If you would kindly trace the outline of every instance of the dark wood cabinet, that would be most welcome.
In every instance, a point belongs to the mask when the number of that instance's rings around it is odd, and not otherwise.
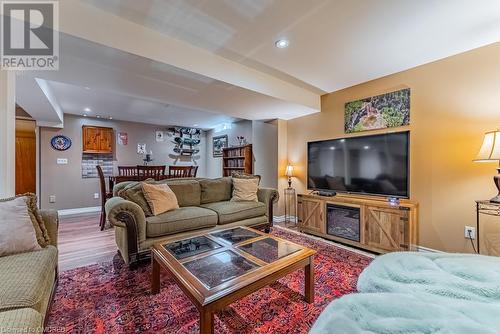
[[[223,153],[222,176],[231,176],[235,172],[239,172],[249,174],[253,174],[253,161],[252,144],[247,145],[234,147],[224,148]]]
[[[114,132],[112,128],[91,126],[82,126],[83,142],[83,153],[113,153],[113,144]]]

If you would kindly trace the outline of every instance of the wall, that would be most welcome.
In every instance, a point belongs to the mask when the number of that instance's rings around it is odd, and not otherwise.
[[[260,184],[262,187],[277,188],[278,184],[278,128],[277,121],[270,122],[256,121],[252,121],[253,154],[254,156],[254,174],[261,176]]]
[[[297,176],[293,182],[299,193],[306,191],[306,142],[346,136],[344,132],[344,106],[346,102],[407,87],[411,88],[411,124],[408,128],[411,132],[411,178],[410,183],[411,199],[420,203],[419,241],[422,246],[453,252],[471,252],[470,241],[464,238],[464,225],[475,226],[475,199],[489,199],[497,193],[492,180],[497,165],[472,162],[481,144],[484,132],[498,128],[500,124],[500,43],[485,47],[322,96],[322,105],[320,113],[288,121],[287,128],[288,159],[294,165]],[[495,253],[493,241],[500,231],[491,220],[485,219],[482,251]]]
[[[166,137],[166,142],[155,142],[155,130],[165,130],[165,127],[136,123],[117,121],[92,119],[65,114],[64,129],[41,128],[40,135],[40,158],[41,178],[40,200],[42,208],[67,209],[100,206],[100,199],[94,199],[94,193],[99,192],[99,184],[98,179],[82,179],[81,161],[82,155],[82,125],[93,125],[111,127],[115,130],[115,141],[117,132],[128,132],[128,146],[115,145],[115,173],[118,165],[133,165],[142,164],[143,157],[137,154],[137,143],[146,143],[147,150],[153,150],[154,165],[193,165],[192,161],[188,158],[182,161],[176,161],[170,156],[173,152],[174,144],[171,137]],[[72,146],[69,150],[62,152],[54,151],[50,145],[50,139],[57,134],[62,134],[71,138]],[[205,132],[203,132],[197,162],[199,166],[198,176],[206,176],[206,143]],[[56,165],[56,158],[67,158],[69,163],[65,165]],[[49,195],[56,195],[56,204],[49,203]]]
[[[206,136],[206,155],[207,159],[206,166],[206,176],[210,178],[216,178],[222,176],[222,157],[213,157],[213,143],[212,138],[217,136],[228,135],[228,145],[233,146],[239,145],[238,144],[237,136],[244,136],[248,143],[252,143],[252,121],[245,120],[233,123],[230,129],[219,131],[211,130],[207,131]]]

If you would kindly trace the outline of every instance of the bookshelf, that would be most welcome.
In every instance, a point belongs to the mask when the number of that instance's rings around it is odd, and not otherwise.
[[[252,148],[252,144],[247,145],[224,148],[223,151],[223,157],[222,176],[231,176],[233,172],[240,172],[248,174],[253,174],[253,167]]]

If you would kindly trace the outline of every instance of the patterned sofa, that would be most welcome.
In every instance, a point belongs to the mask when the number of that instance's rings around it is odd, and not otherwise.
[[[152,245],[169,237],[192,234],[194,232],[206,231],[237,226],[250,226],[268,231],[273,223],[273,205],[278,199],[278,190],[267,188],[258,188],[258,202],[231,202],[232,190],[232,177],[226,177],[215,179],[168,179],[154,183],[167,183],[176,195],[180,208],[156,216],[152,215],[142,193],[142,188],[139,182],[123,182],[116,185],[113,190],[114,197],[107,201],[105,206],[108,220],[115,228],[115,238],[119,251],[125,262],[134,265],[140,258],[149,256]]]
[[[39,211],[42,217],[52,243],[41,250],[10,255],[0,257],[0,333],[41,333],[43,328],[45,319],[54,293],[57,281],[57,269],[58,255],[57,244],[58,216],[56,211]]]

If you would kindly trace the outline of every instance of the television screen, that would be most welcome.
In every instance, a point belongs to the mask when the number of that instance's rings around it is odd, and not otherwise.
[[[409,131],[402,132],[328,140],[308,143],[308,188],[315,190],[368,194],[408,198],[409,194],[408,176],[409,172]]]

